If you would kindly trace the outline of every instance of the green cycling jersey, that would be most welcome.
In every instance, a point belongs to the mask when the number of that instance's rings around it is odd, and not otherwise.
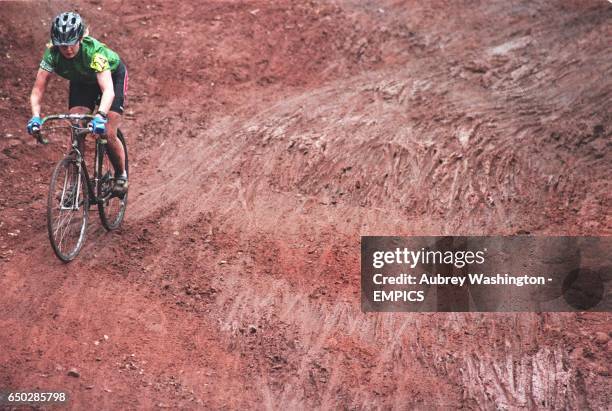
[[[118,54],[109,48],[103,43],[89,36],[85,36],[82,40],[77,55],[71,59],[64,58],[56,47],[48,46],[44,54],[39,67],[44,70],[50,72],[54,72],[60,76],[69,80],[86,83],[95,83],[97,80],[96,74],[108,70],[114,72],[120,64],[120,58]]]

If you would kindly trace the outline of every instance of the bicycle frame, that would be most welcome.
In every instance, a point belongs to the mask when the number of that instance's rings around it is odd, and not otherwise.
[[[99,198],[97,194],[101,176],[94,174],[94,180],[91,179],[88,171],[84,156],[79,147],[79,143],[87,134],[91,134],[91,129],[88,127],[81,127],[78,123],[85,120],[92,120],[94,116],[87,114],[59,114],[46,117],[42,121],[41,126],[49,121],[58,120],[67,120],[71,129],[71,148],[65,157],[73,156],[78,169],[78,174],[76,192],[76,197],[72,202],[72,206],[66,208],[62,205],[61,209],[66,210],[78,210],[79,204],[79,197],[82,183],[81,174],[81,170],[84,173],[90,200],[90,204],[98,204],[107,200],[111,197],[110,193],[105,198]],[[104,136],[96,136],[96,145],[94,171],[98,169],[99,162],[104,160],[101,151],[101,145],[108,143]],[[35,130],[35,134],[38,141],[44,144],[48,142],[41,133],[40,128]],[[64,204],[64,199],[66,192],[66,183],[64,186],[60,204]]]

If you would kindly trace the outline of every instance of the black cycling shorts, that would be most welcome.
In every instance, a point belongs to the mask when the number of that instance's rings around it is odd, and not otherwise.
[[[95,106],[99,104],[102,93],[98,83],[86,83],[70,81],[69,92],[69,108],[77,106],[82,106],[87,107],[93,112]],[[111,106],[110,110],[122,114],[124,110],[124,103],[127,95],[128,77],[127,67],[121,61],[112,76],[115,97]]]

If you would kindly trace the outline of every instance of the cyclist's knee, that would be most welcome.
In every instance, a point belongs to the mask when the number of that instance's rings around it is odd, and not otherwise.
[[[115,138],[117,135],[117,125],[112,123],[113,122],[108,121],[106,124],[106,133],[113,138]]]
[[[112,111],[108,113],[108,119],[107,128],[109,131],[109,133],[111,133],[115,136],[116,136],[117,130],[120,124],[121,116],[120,114]]]

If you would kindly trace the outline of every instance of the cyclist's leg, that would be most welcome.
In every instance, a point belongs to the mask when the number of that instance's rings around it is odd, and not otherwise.
[[[71,81],[69,87],[69,112],[72,114],[88,114],[92,113],[95,107],[98,91],[97,87],[94,85],[75,82]],[[81,138],[79,141],[79,149],[84,155],[85,149],[85,139]]]
[[[76,195],[76,186],[71,184],[69,187],[66,187],[66,193],[64,197],[64,207],[72,207],[72,202]],[[92,112],[88,107],[82,106],[74,106],[69,108],[69,112],[72,114],[87,114]],[[78,148],[82,155],[85,155],[85,151],[86,147],[85,142],[85,137],[78,138]]]
[[[122,145],[117,136],[117,130],[120,124],[122,115],[112,110],[108,112],[107,137],[109,153],[109,157],[115,170],[115,174],[118,175],[122,174],[125,170],[125,153]]]
[[[120,192],[127,187],[127,183],[125,171],[125,154],[124,149],[117,136],[117,130],[121,121],[124,108],[124,104],[127,87],[128,76],[126,66],[121,62],[113,74],[113,84],[115,97],[108,114],[107,133],[108,146],[109,150],[109,156],[115,170],[116,179],[120,177],[122,187],[118,187]]]
[[[76,107],[71,107],[69,111],[71,115],[72,114],[90,114],[91,110],[87,107],[81,106],[74,106]],[[85,142],[85,137],[84,139],[83,137],[78,139],[78,147],[80,152],[84,155],[86,147]]]
[[[113,193],[122,198],[127,193],[128,187],[128,176],[126,171],[125,162],[126,155],[122,144],[117,135],[117,130],[122,116],[118,112],[111,110],[108,114],[107,132],[108,150],[108,155],[115,170],[115,182],[113,188]]]

